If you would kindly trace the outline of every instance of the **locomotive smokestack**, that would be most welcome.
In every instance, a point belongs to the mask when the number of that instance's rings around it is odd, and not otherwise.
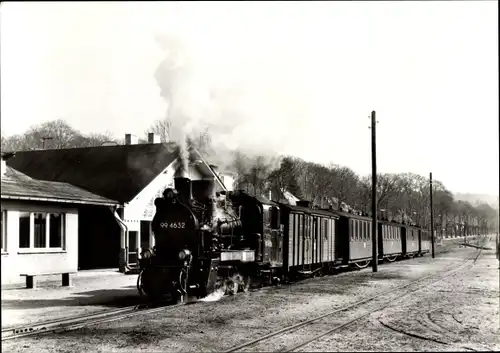
[[[192,199],[192,188],[191,181],[188,177],[179,176],[174,178],[174,182],[175,188],[177,191],[182,201],[183,202],[188,205]]]

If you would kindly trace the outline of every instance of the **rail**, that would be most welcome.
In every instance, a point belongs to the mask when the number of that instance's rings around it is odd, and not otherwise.
[[[437,280],[415,290],[411,290],[402,296],[398,295],[395,299],[391,300],[385,305],[374,310],[372,310],[353,319],[338,325],[322,333],[300,343],[294,346],[281,349],[278,351],[285,351],[290,352],[298,349],[320,338],[349,325],[365,317],[390,305],[395,301],[400,299],[420,289],[424,288],[445,278],[460,270],[468,261],[475,257],[474,264],[482,250],[480,249],[473,254],[460,262],[449,265],[442,271],[413,280],[401,286],[399,286],[353,303],[345,307],[337,309],[316,317],[262,336],[224,351],[224,353],[236,352],[255,345],[269,339],[315,323],[320,320],[327,318],[339,313],[358,307],[363,304],[371,302],[378,298],[401,290],[414,284],[424,282],[425,280],[439,276]],[[446,273],[440,276],[444,272]]]
[[[178,307],[185,304],[167,305],[163,302],[152,302],[140,305],[130,306],[118,309],[102,311],[95,313],[60,319],[26,325],[2,329],[2,341],[51,332],[61,332],[74,330],[84,327],[106,322],[110,322],[134,316],[140,314],[145,314],[157,312]]]

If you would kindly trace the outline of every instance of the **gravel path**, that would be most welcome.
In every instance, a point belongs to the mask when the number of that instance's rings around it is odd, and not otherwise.
[[[494,252],[484,252],[473,266],[458,272],[431,286],[420,290],[405,300],[370,316],[370,317],[316,342],[303,347],[304,351],[451,351],[500,351],[499,306],[499,279],[498,262]]]
[[[221,351],[257,337],[320,315],[426,275],[434,273],[475,253],[476,249],[451,245],[436,248],[439,255],[433,260],[430,255],[380,266],[378,273],[372,273],[370,268],[360,271],[309,279],[287,286],[266,288],[261,290],[222,298],[219,302],[199,303],[162,312],[130,318],[125,322],[115,322],[69,332],[3,342],[4,349],[9,352],[28,351],[84,352],[89,351],[123,352],[128,351]],[[498,334],[498,320],[490,319],[498,315],[498,262],[493,251],[484,251],[484,255],[472,270],[461,273],[428,290],[423,290],[414,298],[405,302],[408,307],[404,309],[400,306],[385,310],[377,316],[371,316],[360,325],[346,328],[339,333],[323,338],[319,347],[307,346],[307,350],[373,351],[388,350],[464,350],[471,349],[496,348],[494,334]],[[433,327],[441,325],[464,340],[460,345],[448,345],[409,336],[405,331],[417,330],[422,324],[407,325],[403,323],[422,317],[428,319]],[[464,326],[469,336],[453,329],[454,325],[461,325],[458,321],[467,322],[476,327],[476,331],[468,326]],[[467,291],[480,287],[485,290],[480,294],[469,295]],[[401,333],[386,327],[381,322],[389,326],[397,323]],[[488,324],[474,324],[480,318]],[[432,307],[420,305],[432,302]],[[436,309],[427,316],[427,310]],[[418,309],[425,310],[424,316]],[[475,313],[476,320],[470,314]]]

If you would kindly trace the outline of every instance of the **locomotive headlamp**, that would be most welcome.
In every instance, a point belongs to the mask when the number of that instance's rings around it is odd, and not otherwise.
[[[152,254],[152,252],[148,249],[146,249],[142,251],[141,256],[142,258],[147,259],[151,258]]]
[[[181,250],[178,255],[180,260],[183,260],[189,257],[190,255],[190,251],[186,249],[182,250]]]

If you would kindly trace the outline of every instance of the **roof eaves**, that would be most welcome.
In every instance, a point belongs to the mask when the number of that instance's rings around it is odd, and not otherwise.
[[[57,202],[62,203],[85,204],[93,205],[112,206],[116,206],[121,207],[121,205],[118,201],[108,200],[110,201],[100,200],[80,200],[65,198],[50,198],[44,197],[22,196],[18,196],[1,194],[1,198],[4,199],[19,200],[34,201]]]

